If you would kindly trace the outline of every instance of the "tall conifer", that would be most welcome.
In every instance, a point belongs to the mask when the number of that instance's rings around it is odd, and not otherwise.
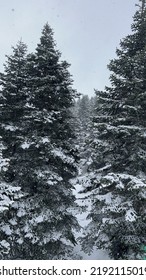
[[[2,136],[6,149],[4,155],[10,159],[10,165],[4,176],[5,181],[15,186],[20,186],[24,194],[23,197],[13,203],[11,210],[11,216],[8,222],[10,224],[11,236],[8,236],[7,241],[12,245],[7,258],[14,259],[56,259],[73,258],[72,253],[72,246],[76,243],[73,232],[73,228],[78,228],[78,224],[75,217],[72,216],[71,209],[76,206],[74,202],[75,198],[72,194],[72,186],[69,180],[76,174],[76,161],[75,163],[76,152],[73,146],[73,140],[74,134],[70,125],[70,119],[71,117],[69,109],[72,106],[76,91],[72,89],[72,80],[68,70],[68,63],[64,61],[60,61],[60,54],[56,49],[51,28],[47,23],[43,29],[39,43],[34,54],[29,54],[26,58],[25,63],[19,72],[17,66],[12,73],[11,68],[15,66],[14,61],[15,52],[13,57],[9,57],[5,72],[1,77],[2,88],[2,92],[4,99],[2,106],[2,127],[3,131]],[[12,79],[11,72],[14,77],[12,82],[9,84],[8,78]],[[20,83],[16,86],[16,81]]]
[[[87,235],[84,241],[84,246],[86,250],[90,249],[95,245],[99,248],[106,248],[114,259],[137,259],[142,258],[142,252],[143,248],[146,243],[146,221],[145,217],[146,195],[146,183],[145,179],[146,171],[146,145],[145,141],[146,119],[146,40],[146,5],[145,1],[140,1],[140,5],[138,10],[134,16],[134,21],[132,25],[132,34],[121,40],[120,47],[116,51],[117,57],[111,61],[108,67],[112,73],[110,77],[111,83],[111,87],[106,87],[104,92],[96,91],[98,102],[98,109],[97,114],[94,120],[94,126],[96,126],[97,135],[96,144],[94,140],[94,153],[92,167],[94,171],[94,179],[91,183],[95,188],[93,195],[93,205],[90,215],[91,221],[86,231]]]

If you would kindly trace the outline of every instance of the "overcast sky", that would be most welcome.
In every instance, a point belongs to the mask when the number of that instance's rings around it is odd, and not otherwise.
[[[73,76],[74,82],[74,87],[80,92],[86,94],[93,95],[95,89],[103,90],[105,86],[109,84],[109,73],[107,69],[107,65],[111,59],[115,58],[115,51],[118,46],[121,39],[131,33],[131,24],[133,20],[132,18],[136,10],[135,3],[138,3],[138,0],[24,0],[0,0],[0,36],[1,40],[0,55],[0,71],[3,71],[3,64],[5,61],[5,54],[11,54],[11,46],[15,46],[18,41],[22,38],[22,41],[28,45],[28,51],[34,51],[39,40],[43,26],[47,21],[54,31],[54,38],[57,44],[57,48],[62,54],[62,59],[66,59],[70,64],[71,62],[70,72]]]

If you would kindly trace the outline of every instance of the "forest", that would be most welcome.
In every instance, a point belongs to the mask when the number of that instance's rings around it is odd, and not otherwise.
[[[12,49],[12,53],[6,56],[3,73],[0,73],[0,260],[62,260],[85,259],[141,260],[146,258],[146,96],[146,0],[140,0],[131,27],[131,34],[122,39],[116,51],[116,58],[112,59],[107,66],[110,72],[110,86],[105,86],[104,92],[96,89],[93,97],[79,93],[73,86],[73,78],[69,71],[70,64],[61,58],[62,54],[57,48],[52,29],[48,22],[44,25],[39,41],[33,53],[28,53],[27,46],[21,39]]]

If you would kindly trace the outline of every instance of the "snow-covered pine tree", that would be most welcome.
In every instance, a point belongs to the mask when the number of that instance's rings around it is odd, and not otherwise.
[[[95,109],[94,111],[96,97],[92,97],[91,100],[88,95],[82,95],[76,102],[75,106],[76,114],[77,120],[78,118],[80,132],[83,141],[85,141],[88,137],[91,131],[92,121],[92,120],[94,113]]]
[[[146,47],[146,1],[139,0],[139,8],[134,17],[134,21],[132,25],[132,34],[128,36],[120,42],[120,48],[116,50],[117,58],[112,60],[109,65],[109,69],[112,73],[110,77],[111,83],[111,87],[107,87],[104,92],[96,92],[98,100],[98,109],[96,117],[94,120],[94,126],[97,132],[97,137],[93,143],[94,145],[93,163],[91,167],[94,174],[91,184],[95,189],[92,194],[93,204],[89,217],[91,220],[86,230],[83,246],[86,251],[90,251],[95,246],[109,250],[109,253],[113,259],[139,259],[143,257],[143,248],[146,243],[146,220],[145,216],[146,198],[146,126]]]
[[[68,70],[69,64],[64,61],[60,61],[61,54],[57,51],[53,37],[53,31],[47,23],[43,29],[39,44],[38,45],[35,54],[28,57],[28,71],[30,79],[28,83],[31,96],[29,104],[31,104],[33,131],[30,124],[28,128],[29,142],[31,143],[26,152],[29,158],[29,150],[32,155],[33,160],[32,169],[30,176],[32,177],[31,182],[33,182],[33,191],[36,195],[38,200],[38,222],[31,226],[36,238],[35,247],[35,258],[59,259],[64,258],[72,258],[72,246],[75,242],[72,229],[78,227],[76,219],[71,214],[70,209],[75,207],[75,199],[72,193],[72,187],[69,181],[76,173],[76,152],[73,143],[74,134],[70,124],[71,115],[69,110],[73,103],[76,91],[72,89],[72,80]]]
[[[17,214],[13,207],[21,199],[27,195],[22,192],[19,182],[19,178],[21,177],[21,166],[23,161],[23,157],[19,150],[24,137],[24,129],[25,125],[22,119],[25,112],[25,106],[28,96],[26,85],[26,63],[27,47],[21,40],[16,46],[12,48],[13,52],[10,56],[6,56],[7,60],[4,66],[4,73],[0,73],[0,83],[1,87],[0,102],[0,116],[1,122],[0,126],[1,140],[1,152],[0,159],[1,163],[0,166],[1,170],[0,179],[0,187],[1,207],[2,217],[0,227],[1,228],[0,235],[1,244],[0,251],[0,259],[16,258],[15,247],[19,238],[17,231],[19,226],[15,217]]]
[[[0,137],[0,259],[5,259],[9,258],[9,254],[13,245],[13,240],[15,237],[15,232],[13,231],[13,227],[10,226],[15,224],[15,220],[12,215],[12,212],[13,204],[24,196],[22,192],[20,187],[16,187],[9,183],[6,183],[3,179],[3,175],[7,170],[9,166],[9,159],[7,158],[3,158],[3,151],[5,148],[2,143],[2,139]]]
[[[90,100],[88,95],[83,95],[79,98],[81,99],[78,99],[77,103],[78,109],[78,117],[80,121],[82,129],[82,130],[86,131],[87,130],[90,117]]]
[[[71,115],[69,109],[72,106],[76,91],[72,89],[72,80],[68,70],[68,63],[64,61],[60,61],[60,53],[56,50],[53,38],[53,32],[47,23],[43,29],[41,38],[36,50],[35,54],[28,55],[26,68],[26,79],[27,97],[24,104],[23,113],[21,118],[16,118],[17,122],[21,123],[23,131],[23,137],[19,137],[16,132],[14,144],[18,145],[17,150],[13,150],[13,157],[15,160],[15,166],[11,164],[12,173],[11,182],[19,185],[23,191],[28,193],[27,198],[23,198],[17,202],[13,204],[13,216],[15,216],[15,225],[13,225],[15,232],[15,242],[12,249],[9,253],[9,258],[28,259],[56,259],[73,258],[72,253],[72,247],[75,242],[73,231],[74,228],[78,228],[78,224],[75,217],[71,213],[71,209],[75,207],[75,199],[72,193],[72,187],[69,180],[76,174],[76,151],[73,145],[73,140],[74,134],[70,126],[70,121]],[[12,120],[10,129],[9,140],[12,137],[14,125]],[[8,93],[9,100],[13,94],[11,90]],[[10,143],[6,143],[8,148]],[[2,90],[5,91],[5,85]],[[6,108],[8,103],[6,102]]]
[[[26,56],[27,48],[25,44],[20,41],[16,46],[12,48],[13,52],[11,56],[6,56],[7,58],[6,64],[4,66],[4,73],[0,75],[0,83],[2,87],[2,94],[0,99],[1,103],[0,117],[1,121],[1,128],[0,126],[1,132],[2,140],[4,144],[5,148],[3,151],[4,157],[9,158],[9,166],[5,175],[5,180],[8,182],[12,182],[15,177],[19,176],[18,172],[15,172],[15,168],[17,165],[16,154],[19,153],[19,147],[22,140],[24,136],[23,133],[23,125],[22,119],[24,112],[26,102],[28,95],[26,88]]]

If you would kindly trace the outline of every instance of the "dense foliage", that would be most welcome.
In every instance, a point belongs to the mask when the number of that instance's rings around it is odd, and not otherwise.
[[[5,235],[1,239],[1,244],[5,243],[9,249],[4,255],[1,251],[1,258],[16,259],[56,259],[73,258],[72,253],[72,246],[76,243],[73,232],[73,228],[78,228],[78,224],[76,219],[72,214],[70,209],[76,206],[74,197],[72,194],[72,186],[69,180],[76,175],[77,170],[76,165],[76,150],[73,144],[74,135],[72,127],[70,125],[71,114],[69,109],[73,104],[76,95],[76,91],[72,89],[72,80],[68,70],[69,64],[65,61],[60,61],[61,54],[57,51],[53,38],[53,32],[47,23],[43,29],[39,44],[37,46],[35,53],[27,55],[27,50],[26,46],[23,42],[19,42],[11,55],[7,57],[4,73],[0,76],[0,82],[2,86],[1,103],[1,128],[2,144],[4,148],[2,152],[2,158],[7,158],[9,163],[7,168],[3,169],[2,178],[3,185],[6,190],[6,197],[11,192],[18,191],[22,192],[18,200],[14,198],[10,206],[9,212],[4,219],[1,228]]]
[[[146,196],[146,104],[145,100],[146,94],[146,29],[146,5],[145,1],[140,1],[140,6],[134,17],[134,21],[132,25],[132,34],[121,40],[120,47],[116,50],[117,58],[113,59],[108,66],[109,69],[112,73],[110,77],[111,83],[111,87],[106,87],[105,92],[96,91],[97,101],[97,111],[93,121],[96,133],[91,145],[92,147],[92,163],[89,169],[92,171],[90,183],[93,189],[92,195],[93,203],[91,211],[89,215],[90,223],[86,229],[83,247],[87,252],[93,249],[94,244],[98,248],[106,248],[113,259],[137,259],[142,258],[144,246],[146,242],[146,220],[145,216]]]

